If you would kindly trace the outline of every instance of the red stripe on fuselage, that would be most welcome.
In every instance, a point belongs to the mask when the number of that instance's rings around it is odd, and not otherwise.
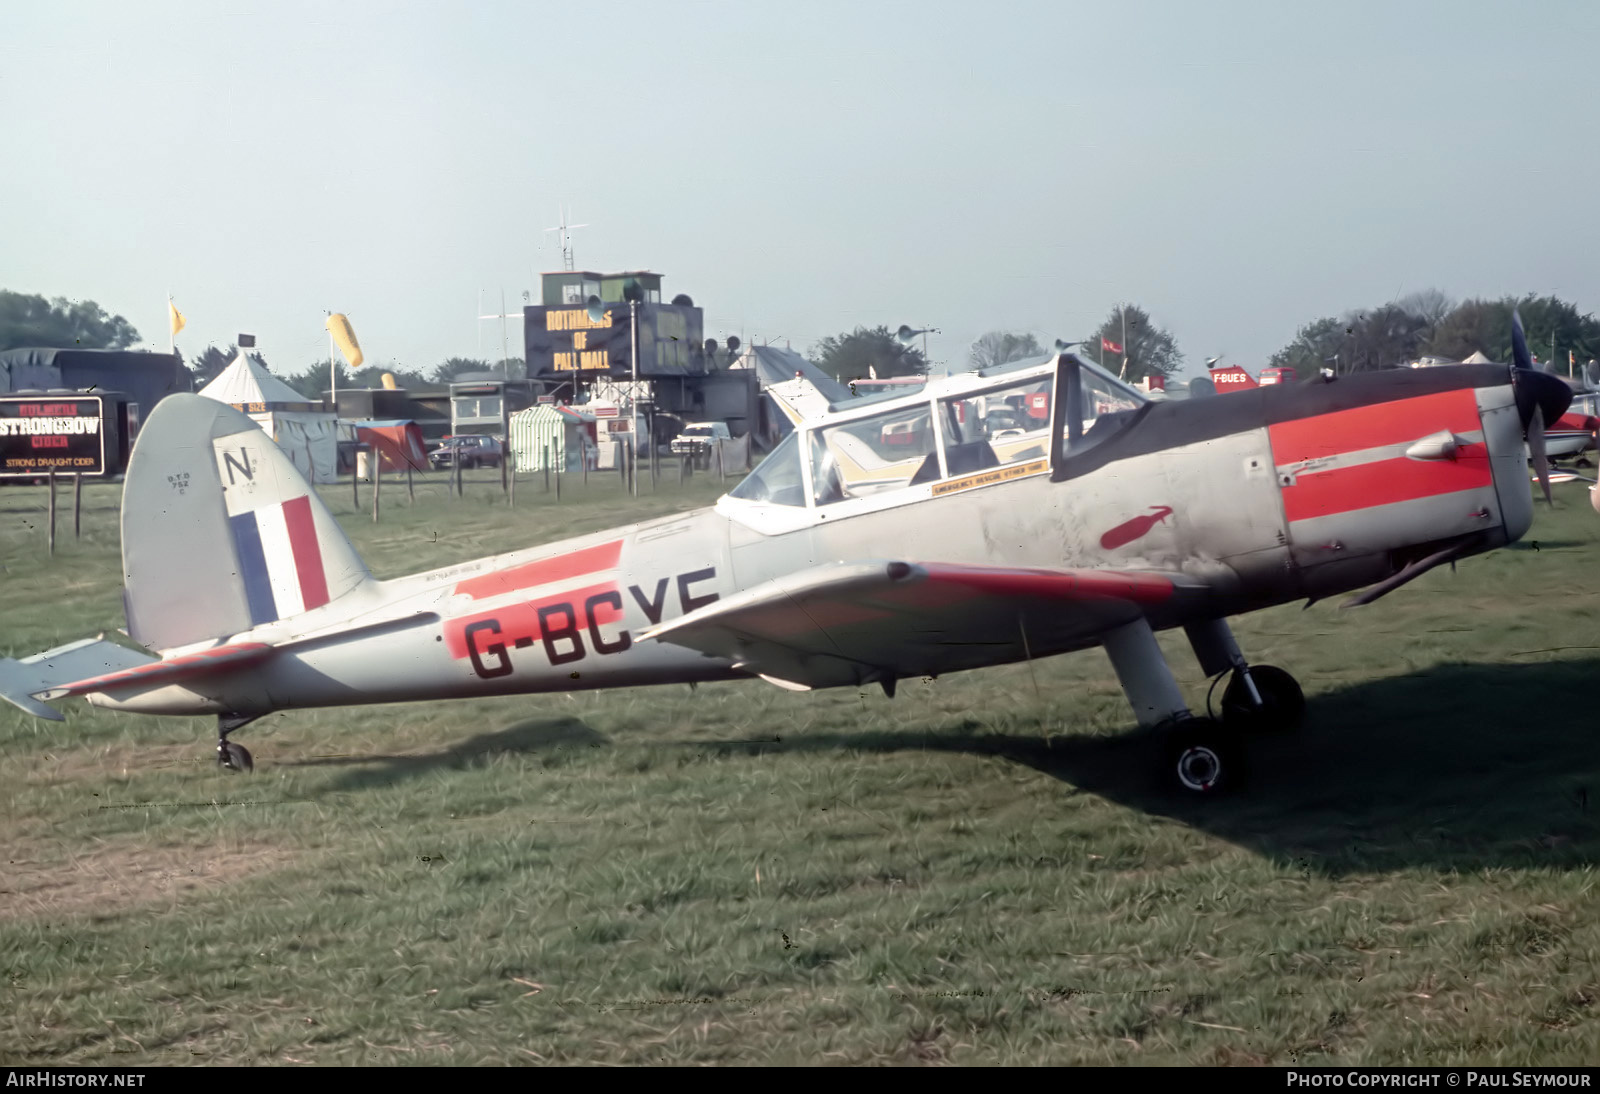
[[[1307,460],[1403,443],[1407,444],[1442,430],[1466,434],[1482,428],[1474,390],[1466,388],[1374,404],[1280,423],[1267,427],[1275,463],[1279,468]]]
[[[1383,460],[1315,473],[1301,473],[1294,485],[1281,488],[1286,519],[1292,522],[1395,503],[1492,486],[1492,473],[1484,445],[1468,445],[1461,448],[1456,460],[1416,460],[1405,457]]]
[[[618,622],[623,616],[621,592],[614,583],[595,585],[527,602],[517,603],[449,620],[444,629],[447,650],[455,660],[469,656],[465,629],[479,622],[494,621],[498,634],[479,639],[480,648],[488,641],[502,642],[509,647],[515,647],[519,641],[525,646],[542,639],[543,632],[539,616],[540,610],[566,606],[572,615],[569,621],[564,613],[549,617],[583,630],[589,625],[585,604],[590,596],[608,593],[616,596],[594,606],[594,616],[596,625]]]
[[[619,559],[623,540],[619,540],[551,558],[543,559],[462,581],[454,588],[457,594],[479,600],[616,568]]]
[[[330,598],[313,516],[308,496],[302,496],[283,503],[284,517],[303,600],[303,608],[308,611],[328,603]]]

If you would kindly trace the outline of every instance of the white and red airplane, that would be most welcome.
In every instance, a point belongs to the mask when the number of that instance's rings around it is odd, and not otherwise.
[[[1533,521],[1523,443],[1542,453],[1543,425],[1564,413],[1572,393],[1562,380],[1529,368],[1518,321],[1519,365],[1397,370],[1258,387],[1222,401],[1154,401],[1072,353],[939,379],[914,392],[856,399],[801,418],[775,451],[714,507],[385,581],[372,577],[321,500],[264,432],[229,406],[191,395],[169,396],[149,415],[126,476],[121,517],[127,634],[140,648],[91,639],[0,665],[0,695],[40,718],[62,719],[50,702],[79,695],[98,707],[158,715],[216,715],[222,765],[249,770],[253,759],[229,734],[267,713],[290,709],[752,678],[794,690],[878,683],[890,697],[899,681],[1103,646],[1140,724],[1160,731],[1164,769],[1177,788],[1211,794],[1238,782],[1244,732],[1294,726],[1305,708],[1300,688],[1285,670],[1248,663],[1225,620],[1232,614],[1365,588],[1351,603],[1367,603],[1440,564],[1516,541]],[[1191,712],[1154,635],[1181,626],[1206,675],[1231,675],[1217,719]]]

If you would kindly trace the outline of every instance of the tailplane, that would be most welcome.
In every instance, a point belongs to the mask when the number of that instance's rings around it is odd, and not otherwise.
[[[325,505],[275,442],[250,419],[226,404],[198,395],[176,394],[161,401],[144,424],[125,479],[122,508],[122,537],[128,634],[149,649],[165,650],[228,636],[321,608],[371,580],[370,575]]]

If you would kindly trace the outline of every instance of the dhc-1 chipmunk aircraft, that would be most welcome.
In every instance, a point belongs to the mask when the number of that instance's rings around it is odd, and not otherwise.
[[[37,717],[62,718],[47,702],[77,695],[102,708],[162,715],[217,715],[221,764],[248,770],[253,760],[229,735],[264,714],[287,709],[758,677],[791,690],[879,684],[890,697],[899,681],[1104,646],[1139,724],[1160,730],[1166,775],[1185,792],[1215,794],[1239,781],[1242,733],[1293,726],[1305,708],[1300,688],[1285,670],[1247,663],[1225,619],[1232,614],[1369,587],[1353,602],[1368,602],[1439,564],[1514,542],[1532,524],[1525,440],[1540,459],[1544,424],[1561,417],[1572,394],[1561,379],[1530,369],[1520,341],[1519,365],[1387,371],[1261,387],[1221,400],[1154,402],[1072,353],[932,381],[912,394],[856,399],[800,421],[770,455],[714,507],[392,580],[373,579],[318,496],[264,432],[231,407],[190,394],[167,397],[151,414],[133,453],[121,508],[127,634],[144,649],[88,639],[20,661],[0,661],[0,694]],[[1181,626],[1207,676],[1231,675],[1216,719],[1190,712],[1155,635]]]

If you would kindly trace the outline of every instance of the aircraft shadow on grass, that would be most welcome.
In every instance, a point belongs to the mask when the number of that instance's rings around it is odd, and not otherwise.
[[[1067,726],[1050,738],[987,733],[971,718],[945,731],[811,735],[766,742],[692,742],[698,748],[775,753],[829,750],[883,752],[930,750],[998,757],[1033,768],[1076,788],[1151,814],[1167,816],[1308,872],[1331,875],[1424,867],[1443,870],[1530,866],[1572,868],[1600,862],[1600,724],[1592,704],[1600,658],[1532,664],[1450,664],[1417,673],[1355,684],[1314,695],[1305,725],[1285,736],[1252,738],[1249,748],[1250,783],[1247,792],[1230,799],[1196,801],[1180,797],[1162,782],[1151,759],[1159,752],[1146,734],[1137,731],[1113,736],[1074,736]]]
[[[1409,869],[1471,870],[1495,867],[1573,868],[1600,862],[1600,734],[1591,703],[1600,657],[1522,665],[1462,663],[1322,691],[1312,698],[1306,724],[1290,734],[1252,738],[1249,748],[1250,782],[1246,792],[1232,798],[1193,800],[1179,796],[1163,780],[1153,760],[1159,751],[1144,731],[1088,737],[1057,725],[1035,736],[987,732],[974,717],[926,731],[809,734],[775,739],[673,741],[665,747],[736,756],[823,752],[943,752],[999,758],[1031,767],[1073,788],[1153,815],[1166,816],[1304,871],[1327,875]],[[396,755],[360,754],[280,762],[287,767],[346,766],[350,769],[326,788],[331,792],[384,788],[441,769],[466,769],[499,755],[551,753],[612,746],[611,740],[575,717],[529,719],[434,752]]]
[[[542,753],[585,748],[610,746],[609,740],[576,717],[528,719],[501,730],[483,733],[439,751],[413,754],[355,754],[277,761],[283,767],[319,767],[340,766],[352,768],[327,787],[328,791],[350,791],[385,787],[439,769],[463,769],[484,763],[497,755]]]

